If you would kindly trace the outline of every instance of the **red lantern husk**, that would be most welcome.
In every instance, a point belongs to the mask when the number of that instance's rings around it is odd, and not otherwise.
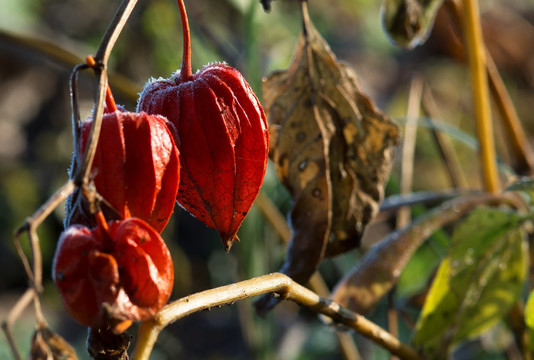
[[[100,225],[92,230],[80,225],[73,225],[62,233],[55,253],[53,267],[53,278],[61,294],[64,305],[71,316],[81,324],[91,327],[100,327],[128,320],[135,321],[142,321],[153,317],[169,299],[173,286],[174,276],[172,260],[168,249],[160,235],[143,220],[135,218],[129,218],[125,220],[108,222],[105,230]]]
[[[168,79],[160,79],[148,83],[141,94],[138,104],[138,111],[162,115],[175,125],[177,133],[177,145],[180,151],[181,167],[181,181],[177,199],[182,206],[209,227],[217,229],[227,250],[237,238],[237,232],[257,195],[262,184],[266,169],[268,154],[268,130],[267,123],[261,104],[244,78],[237,70],[223,63],[209,64],[195,74],[191,73],[189,54],[189,30],[183,2],[179,1],[184,32],[184,56],[182,69]]]
[[[103,115],[102,126],[91,171],[97,192],[104,198],[103,209],[107,219],[121,219],[129,217],[138,217],[149,223],[156,231],[161,232],[169,220],[174,208],[180,175],[179,154],[174,141],[174,128],[165,118],[144,113],[134,113],[123,111],[115,111]],[[80,224],[92,227],[96,225],[85,200],[78,189],[69,199],[66,208],[65,226]],[[86,147],[93,119],[86,119],[81,126],[80,146],[73,158],[73,169],[80,164]]]

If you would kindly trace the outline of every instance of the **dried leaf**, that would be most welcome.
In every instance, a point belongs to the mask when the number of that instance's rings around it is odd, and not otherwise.
[[[383,18],[383,22],[387,33],[394,42],[400,46],[407,48],[412,48],[425,42],[429,35],[432,29],[436,15],[444,0],[383,0],[382,9],[381,13]]]
[[[71,345],[62,337],[43,324],[39,326],[34,332],[31,344],[29,359],[34,360],[78,360],[77,356]]]
[[[364,228],[376,213],[383,195],[383,187],[388,178],[392,159],[392,149],[398,139],[398,127],[384,114],[378,110],[371,100],[361,92],[355,73],[346,65],[339,63],[327,44],[314,27],[308,17],[306,3],[303,1],[304,29],[300,37],[292,63],[287,70],[275,72],[263,83],[264,107],[270,123],[271,148],[270,155],[275,164],[278,177],[291,194],[293,205],[290,216],[293,236],[281,271],[300,283],[306,283],[324,256],[333,256],[358,246]],[[260,314],[275,305],[277,301],[264,299],[256,304]]]

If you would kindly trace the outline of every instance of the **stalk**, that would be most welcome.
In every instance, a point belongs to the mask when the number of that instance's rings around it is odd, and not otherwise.
[[[181,82],[191,81],[193,76],[192,72],[191,63],[191,50],[190,31],[185,6],[183,0],[177,0],[178,5],[180,13],[183,35],[183,45],[182,64],[180,72],[180,78]]]
[[[464,14],[463,18],[464,30],[464,34],[471,72],[473,98],[478,137],[480,145],[480,153],[483,176],[484,189],[488,192],[497,193],[500,189],[498,173],[496,161],[496,152],[495,148],[489,96],[489,91],[486,67],[485,49],[483,41],[477,0],[464,0]]]
[[[117,111],[117,106],[110,88],[109,83],[108,83],[106,87],[105,108],[105,113],[109,113]],[[92,55],[90,55],[86,57],[86,63],[89,67],[94,69],[97,65],[95,59]]]

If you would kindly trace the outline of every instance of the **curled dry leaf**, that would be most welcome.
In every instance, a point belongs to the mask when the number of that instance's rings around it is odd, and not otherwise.
[[[36,360],[77,360],[78,358],[75,351],[69,343],[62,337],[43,324],[37,326],[32,338],[29,359]]]
[[[431,32],[437,13],[444,0],[383,0],[381,14],[386,33],[394,43],[402,47],[410,49],[422,44],[425,42]]]
[[[290,218],[293,232],[292,239],[281,271],[300,283],[306,283],[324,256],[333,256],[358,246],[365,227],[377,212],[390,171],[393,149],[398,140],[398,126],[377,108],[369,97],[361,92],[354,70],[338,61],[309,19],[307,13],[306,2],[303,2],[304,26],[292,63],[287,70],[275,72],[266,79],[263,86],[264,106],[270,125],[271,146],[270,156],[274,162],[278,176],[291,195],[293,202]],[[262,314],[277,303],[276,299],[265,297],[256,303],[257,310]]]

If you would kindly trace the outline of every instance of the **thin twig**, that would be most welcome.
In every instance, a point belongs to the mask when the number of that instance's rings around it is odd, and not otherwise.
[[[394,298],[396,287],[393,287],[389,293],[387,297],[387,319],[388,329],[391,334],[398,337],[399,333],[399,317],[397,309],[395,307],[395,303]],[[390,360],[398,360],[398,357],[392,354],[390,356]]]
[[[384,199],[380,205],[380,213],[391,211],[396,211],[399,207],[406,206],[411,206],[420,204],[429,205],[437,204],[461,195],[470,195],[479,194],[481,190],[470,190],[448,189],[443,190],[413,192],[406,195],[391,195]]]
[[[18,350],[15,339],[11,330],[12,326],[14,323],[33,299],[37,296],[37,294],[34,288],[28,288],[23,295],[19,298],[17,302],[12,308],[9,313],[7,318],[2,322],[2,328],[6,336],[8,343],[13,354],[16,360],[20,360],[22,359]]]
[[[118,8],[116,13],[108,26],[104,35],[102,38],[95,56],[96,61],[106,66],[112,50],[116,42],[137,2],[137,0],[123,0]]]
[[[417,120],[419,116],[419,111],[421,103],[423,84],[421,77],[414,77],[411,83],[408,101],[407,112],[407,119],[404,130],[404,135],[402,147],[400,190],[400,194],[403,195],[410,193],[412,189],[414,161],[414,157],[417,129]],[[397,223],[397,229],[406,226],[410,220],[410,208],[404,207],[398,210]]]
[[[425,87],[423,91],[422,105],[423,109],[427,115],[426,120],[429,123],[432,134],[438,147],[439,152],[444,163],[447,169],[452,186],[456,188],[466,188],[468,185],[467,181],[462,170],[460,162],[452,145],[449,138],[439,131],[433,125],[435,119],[439,118],[436,103],[429,88]]]
[[[339,343],[341,351],[345,360],[361,360],[361,356],[351,333],[343,331],[336,331],[336,335]]]
[[[24,224],[15,231],[14,240],[18,250],[20,247],[19,237],[23,232],[27,232],[30,242],[33,260],[33,269],[26,268],[27,275],[31,282],[31,286],[35,288],[38,293],[42,291],[42,259],[39,246],[38,238],[36,230],[40,225],[50,214],[54,209],[58,206],[75,190],[74,182],[70,181],[64,185],[44,204],[30,217],[26,220]],[[22,251],[21,259],[25,265],[28,263],[27,258]]]
[[[413,76],[410,86],[406,116],[407,120],[404,129],[404,134],[401,151],[400,195],[404,195],[412,193],[415,151],[417,134],[417,122],[420,115],[420,110],[422,101],[423,85],[423,79],[419,76]],[[388,324],[388,329],[392,335],[398,336],[398,315],[392,300],[395,287],[390,292],[388,298],[389,299],[387,312]],[[411,209],[406,206],[399,208],[397,212],[396,225],[397,229],[407,226],[410,222],[411,216]],[[391,353],[390,360],[397,360],[396,356]]]
[[[484,190],[496,194],[500,189],[496,158],[496,153],[494,140],[493,127],[489,97],[489,91],[486,67],[486,53],[482,34],[478,4],[477,0],[464,0],[464,10],[462,18],[464,36],[471,72],[474,113],[477,126],[477,135],[480,146],[480,155],[482,170]]]
[[[534,152],[519,119],[518,115],[505,87],[501,77],[495,64],[492,58],[487,51],[486,55],[487,61],[487,70],[489,77],[489,84],[496,104],[502,118],[503,124],[507,132],[509,140],[517,162],[516,169],[520,174],[528,174],[532,175],[534,171]]]
[[[104,35],[94,58],[97,65],[93,68],[97,79],[98,88],[95,109],[93,115],[93,121],[86,150],[81,168],[76,176],[75,181],[77,185],[82,185],[83,193],[87,190],[90,172],[93,161],[100,132],[104,106],[104,102],[108,85],[107,70],[107,62],[114,46],[118,38],[138,0],[123,0],[107,29]]]
[[[103,106],[107,88],[107,77],[106,66],[108,58],[118,36],[137,1],[138,0],[124,0],[103,37],[97,53],[97,65],[95,69],[98,87],[95,110],[93,114],[93,123],[87,149],[82,166],[76,176],[65,184],[20,227],[16,230],[14,238],[16,249],[22,261],[30,283],[30,287],[10,312],[7,321],[3,322],[3,327],[14,354],[18,357],[18,352],[11,334],[10,327],[14,321],[18,318],[31,299],[34,299],[34,309],[38,324],[42,324],[44,321],[38,295],[42,290],[42,259],[37,232],[38,227],[50,214],[56,208],[75,190],[76,186],[82,185],[82,193],[88,189],[89,173],[92,163],[102,120]],[[76,127],[72,130],[76,139],[77,133],[77,124],[79,116],[77,112],[76,86],[76,73],[83,65],[76,67],[70,83],[75,85],[71,90],[73,106],[73,117]],[[27,232],[31,248],[33,262],[31,266],[20,245],[19,237],[23,232]]]
[[[79,72],[88,68],[88,64],[77,64],[74,68],[71,74],[70,79],[69,87],[71,103],[72,119],[71,124],[72,128],[73,140],[73,148],[75,152],[79,147],[80,125],[80,114],[78,102],[77,88],[77,84]]]
[[[255,204],[261,212],[264,217],[268,222],[274,229],[284,243],[288,243],[291,238],[291,230],[285,218],[275,205],[270,198],[263,193],[263,191],[260,191],[255,201]]]
[[[44,322],[38,295],[42,290],[42,255],[40,250],[39,241],[37,230],[40,225],[50,214],[61,203],[74,191],[75,187],[73,181],[68,181],[44,204],[15,231],[14,238],[14,243],[18,254],[24,266],[27,277],[29,281],[29,287],[10,311],[6,320],[2,323],[2,327],[5,333],[12,352],[17,360],[20,358],[11,330],[12,325],[33,299],[34,305],[34,310],[38,324]],[[27,232],[32,254],[33,264],[31,265],[20,244],[20,236],[23,232]]]
[[[275,273],[204,291],[175,301],[161,309],[153,320],[142,323],[138,333],[137,341],[133,355],[134,360],[147,360],[157,339],[159,332],[172,323],[195,312],[234,303],[240,300],[268,293],[273,293],[284,299],[293,301],[318,313],[328,316],[338,323],[357,331],[389,351],[405,359],[420,359],[418,353],[412,348],[402,343],[386,331],[364,317],[341,307],[336,303],[328,299],[323,298],[292,280],[286,275],[279,273]]]

